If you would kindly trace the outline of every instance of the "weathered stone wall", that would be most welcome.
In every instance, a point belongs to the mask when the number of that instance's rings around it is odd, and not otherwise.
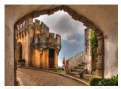
[[[72,57],[66,60],[66,65],[67,63],[66,67],[67,71],[71,71],[69,70],[73,69],[83,62],[84,62],[84,53],[82,52],[80,53],[79,53]]]
[[[101,32],[96,30],[96,31],[92,29],[88,28],[86,29],[85,30],[85,56],[86,68],[89,74],[93,74],[99,76],[100,77],[104,77],[104,41],[102,40],[104,40],[103,36]],[[94,58],[93,55],[91,45],[91,39],[90,41],[91,37],[91,32],[94,31],[97,38],[97,42],[98,46],[94,55],[96,56]]]
[[[92,43],[90,43],[89,34],[91,34],[91,29],[87,29],[89,28],[85,29],[85,52],[84,59],[85,57],[86,69],[89,71],[87,72],[91,74],[92,68],[92,53],[90,44]]]
[[[15,85],[16,76],[15,72],[15,68],[14,67],[16,66],[14,60],[14,42],[11,40],[14,40],[14,37],[12,36],[14,32],[9,26],[9,25],[6,24],[5,27],[5,36],[6,34],[5,40],[5,44],[6,42],[5,47],[5,53],[6,51],[5,56],[5,85],[9,86],[14,85]]]

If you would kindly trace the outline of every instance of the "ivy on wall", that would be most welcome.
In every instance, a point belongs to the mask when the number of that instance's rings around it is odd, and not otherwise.
[[[92,55],[95,55],[97,51],[98,44],[98,40],[96,34],[94,30],[91,30],[90,37],[91,48],[92,50]]]
[[[90,29],[89,32],[89,37],[91,50],[92,58],[92,70],[93,72],[96,68],[97,54],[98,41],[97,36],[94,30]]]

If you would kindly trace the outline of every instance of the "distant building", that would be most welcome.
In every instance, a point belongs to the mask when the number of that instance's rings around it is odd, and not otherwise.
[[[25,65],[23,66],[29,67],[33,67],[45,69],[55,69],[55,71],[58,67],[58,58],[59,52],[61,48],[61,36],[58,34],[56,34],[56,37],[54,33],[50,33],[49,31],[49,27],[45,25],[42,21],[41,24],[39,20],[35,20],[35,22],[33,22],[33,18],[30,18],[26,20],[21,24],[18,24],[15,30],[15,45],[16,43],[15,52],[15,58],[17,62],[18,65],[20,60],[24,60],[25,61]]]

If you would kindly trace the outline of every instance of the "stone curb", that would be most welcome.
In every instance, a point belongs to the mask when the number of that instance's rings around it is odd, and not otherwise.
[[[57,74],[77,81],[77,82],[80,82],[88,86],[90,86],[89,83],[83,80],[76,78],[72,76],[69,76],[69,75],[64,75],[64,74],[56,73],[56,72],[49,71],[51,73]],[[47,71],[48,72],[48,71]]]
[[[90,86],[89,83],[81,79],[76,78],[72,76],[61,74],[60,73],[51,71],[39,69],[35,68],[23,67],[22,68],[35,70],[47,72],[60,75],[74,80],[78,82],[80,82],[88,86]]]

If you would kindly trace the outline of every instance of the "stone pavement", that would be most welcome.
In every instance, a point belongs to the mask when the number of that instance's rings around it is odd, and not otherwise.
[[[35,70],[28,69],[18,68],[17,71],[17,78],[22,85],[25,86],[85,86],[84,84],[69,78],[56,74],[48,72]]]

